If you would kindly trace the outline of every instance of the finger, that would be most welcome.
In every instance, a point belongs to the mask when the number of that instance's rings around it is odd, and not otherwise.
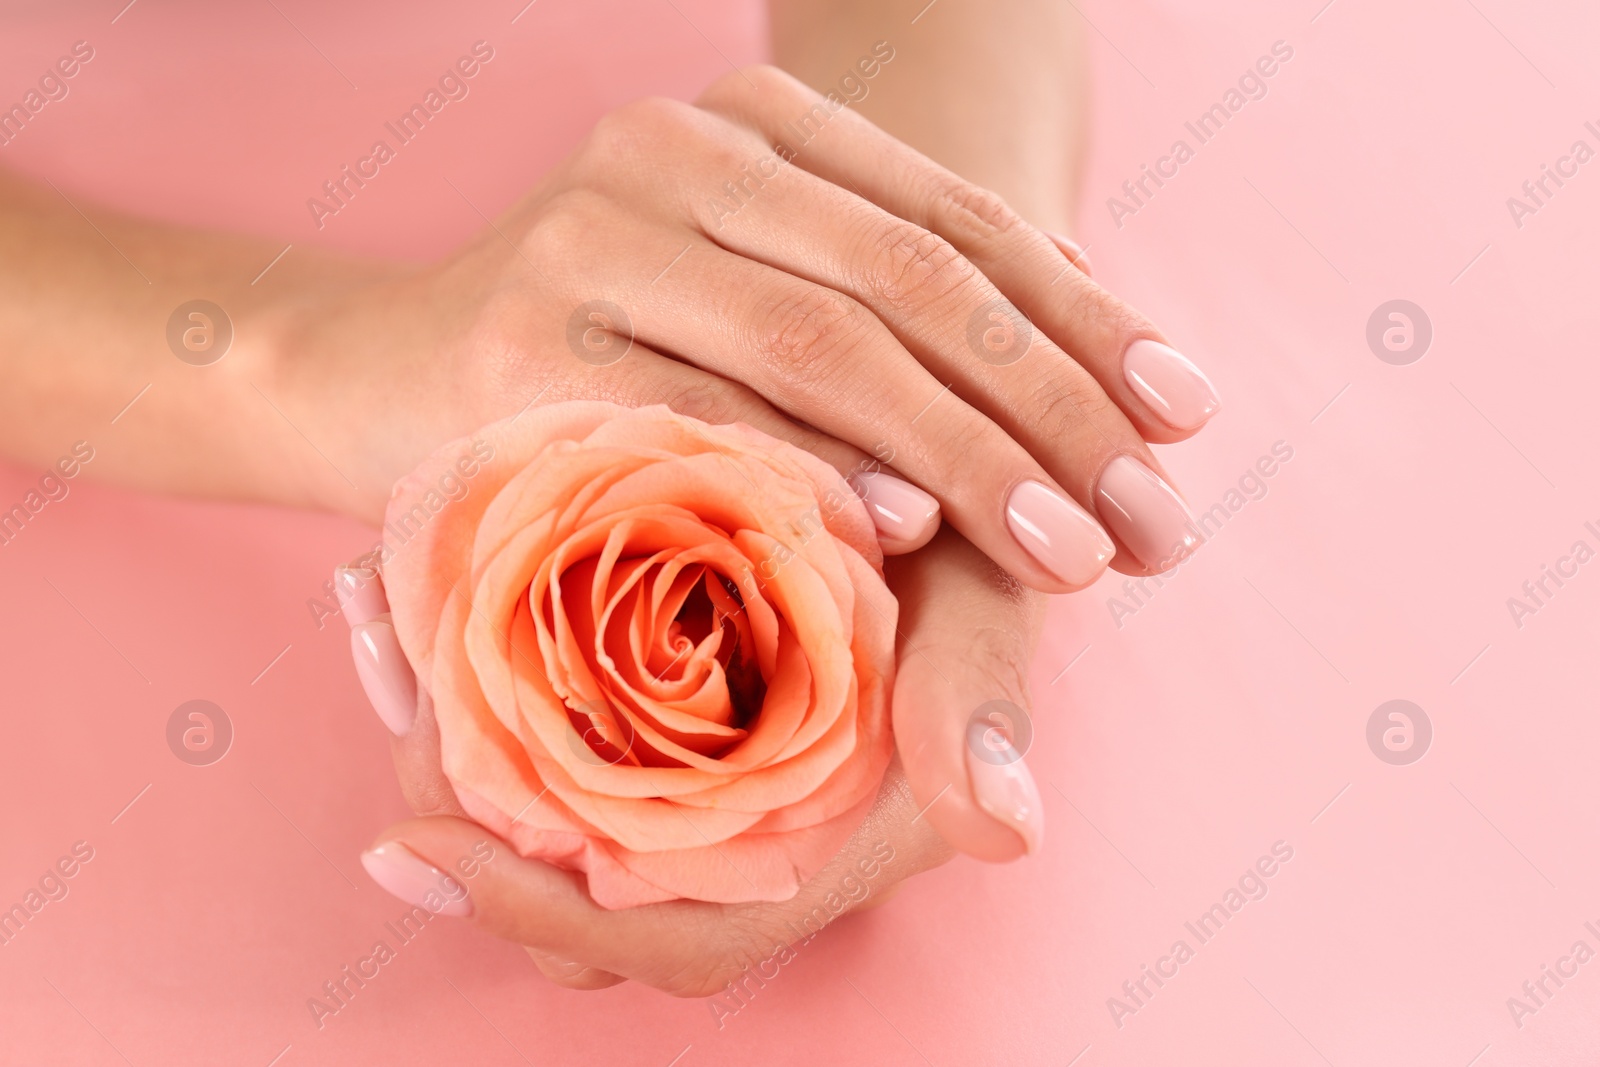
[[[850,476],[849,482],[866,504],[877,528],[881,547],[886,555],[904,554],[922,548],[937,532],[940,525],[940,506],[937,499],[911,483],[882,471],[860,471]]]
[[[573,962],[562,960],[530,946],[524,946],[526,952],[537,968],[555,984],[574,990],[595,990],[619,984],[628,980],[621,976]]]
[[[437,726],[430,693],[419,685],[394,632],[382,574],[372,554],[335,569],[334,582],[343,613],[352,628],[352,653],[364,691],[392,735],[391,752],[400,786],[410,808],[420,814],[462,814],[463,810],[442,770]]]
[[[638,324],[658,306],[639,299],[639,289],[617,289],[609,294],[622,303],[612,304],[613,312],[590,312],[592,324],[572,351],[577,357],[554,382],[536,394],[544,404],[567,399],[605,399],[631,408],[663,403],[678,413],[712,424],[741,422],[816,455],[842,473],[867,506],[885,554],[898,554],[918,548],[936,533],[942,519],[938,499],[882,468],[885,464],[855,446],[786,417],[748,385],[664,356],[650,347],[655,335],[646,336]],[[693,315],[707,304],[707,294],[697,293],[670,313]],[[584,296],[579,308],[598,303],[605,294]]]
[[[832,110],[820,95],[774,67],[746,71],[747,78],[720,80],[704,98],[705,104],[741,118],[793,153],[794,163],[947,240],[991,280],[1032,321],[1094,375],[1105,391],[1151,441],[1178,441],[1198,431],[1220,406],[1215,390],[1197,368],[1168,345],[1160,331],[1144,316],[1094,284],[1085,272],[1067,269],[1051,242],[1007,207],[997,196],[967,182],[876,127],[849,108]]]
[[[365,558],[336,568],[334,576],[335,587],[342,602],[342,612],[351,629],[351,650],[358,677],[371,705],[394,736],[403,737],[411,730],[417,710],[417,687],[415,675],[401,648],[393,626],[385,592],[375,561]]]
[[[809,175],[785,174],[785,184],[714,235],[739,254],[824,287],[772,294],[755,278],[744,292],[798,319],[800,325],[771,328],[770,363],[783,364],[757,387],[796,394],[809,387],[839,419],[861,418],[860,405],[887,391],[908,409],[898,424],[918,420],[907,445],[933,448],[935,467],[930,474],[897,457],[898,469],[939,497],[956,528],[1027,584],[1053,593],[1079,588],[1104,566],[1094,554],[1100,531],[1070,541],[1061,530],[1034,557],[1065,585],[1040,584],[995,547],[1006,533],[993,506],[987,528],[960,511],[959,491],[1009,490],[1023,480],[1061,486],[1120,540],[1138,572],[1163,569],[1194,544],[1190,517],[1179,496],[1167,486],[1142,438],[1089,374],[1037,332],[983,276],[944,240]],[[959,460],[999,463],[980,484],[961,484],[950,467]],[[844,233],[866,236],[847,241],[809,226],[797,232],[793,218],[839,219]],[[989,503],[1002,503],[1008,513],[1030,502],[987,493]],[[1047,472],[1049,481],[1019,470],[1023,454],[1029,467]],[[928,380],[949,383],[950,398],[939,396]],[[834,434],[848,434],[843,425],[824,424]]]
[[[954,848],[986,861],[1006,861],[1039,851],[1043,835],[1043,813],[1038,789],[1023,758],[1031,736],[1027,674],[1041,614],[1042,599],[1020,588],[950,529],[942,531],[924,551],[894,560],[887,573],[901,605],[901,640],[893,700],[893,723],[897,743],[914,796],[925,817]]]
[[[1049,592],[1066,592],[1084,587],[1100,576],[1114,549],[1104,530],[1024,447],[982,413],[955,396],[914,357],[873,313],[846,295],[708,243],[691,249],[671,271],[651,284],[637,283],[628,294],[641,336],[714,374],[740,378],[789,416],[892,463],[896,471],[937,498],[942,516],[1025,584]],[[1130,447],[1144,447],[1130,431]]]
[[[956,529],[1027,584],[1050,593],[1081,589],[1104,569],[1104,530],[1083,520],[1083,508],[1095,512],[1126,551],[1120,569],[1142,574],[1169,568],[1197,544],[1188,509],[1163,479],[1144,439],[1088,372],[1033,327],[987,278],[945,240],[805,171],[789,169],[762,183],[736,212],[708,202],[693,218],[705,235],[736,255],[724,259],[689,248],[681,264],[636,294],[640,301],[662,301],[662,343],[710,370],[746,380],[782,408],[866,449],[873,435],[891,434],[900,472],[936,496]],[[726,314],[713,318],[674,314],[702,291],[725,291]],[[1066,490],[1082,510],[1031,489],[1014,500],[1010,493],[1025,482]],[[983,477],[956,469],[976,456],[991,466]],[[1034,235],[1052,262],[1062,257],[1042,235]]]
[[[511,846],[466,819],[443,816],[409,820],[386,829],[361,860],[377,883],[410,905],[463,919],[482,930],[537,950],[542,958],[675,990],[673,984],[681,974],[687,979],[700,960],[715,960],[715,932],[722,913],[722,906],[684,900],[613,911],[599,907],[588,896],[583,875],[519,856]]]

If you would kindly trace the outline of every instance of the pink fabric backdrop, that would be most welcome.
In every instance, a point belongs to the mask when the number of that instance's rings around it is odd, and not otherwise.
[[[681,1063],[1082,1064],[1581,1064],[1600,1056],[1600,962],[1562,963],[1578,940],[1600,952],[1595,721],[1600,562],[1587,562],[1518,624],[1506,602],[1581,540],[1600,550],[1593,333],[1600,162],[1583,166],[1518,226],[1505,200],[1592,133],[1600,14],[1506,0],[1193,4],[1081,0],[1096,48],[1098,128],[1081,231],[1103,280],[1153,316],[1217,381],[1228,405],[1200,440],[1163,456],[1199,511],[1221,503],[1215,540],[1163,587],[1114,613],[1121,577],[1058,604],[1037,665],[1035,768],[1050,818],[1044,854],[1009,868],[960,861],[915,881],[892,907],[839,924],[720,1029],[707,1005],[628,986],[590,995],[550,988],[516,949],[446,920],[431,924],[319,1031],[305,1005],[403,909],[365,876],[355,857],[378,829],[403,814],[381,725],[360,696],[341,624],[318,630],[307,607],[331,567],[368,543],[363,528],[327,517],[142,497],[77,481],[0,554],[0,657],[6,681],[0,771],[0,907],[17,902],[79,841],[94,854],[0,954],[0,1064]],[[96,55],[0,158],[82,197],[187,222],[388,254],[435,255],[480,225],[445,177],[488,212],[504,207],[608,108],[647,92],[684,96],[763,47],[759,13],[710,0],[552,1],[433,5],[206,4],[110,1],[9,7],[0,41],[0,98],[10,102],[81,38]],[[318,233],[303,202],[478,38],[497,52],[460,101]],[[226,759],[200,768],[175,759],[164,736],[171,711],[191,698],[217,702],[237,731]],[[1424,308],[1434,339],[1420,362],[1383,363],[1365,339],[1370,314],[1392,298]],[[1368,718],[1391,698],[1420,705],[1434,733],[1421,761],[1392,766],[1368,747]],[[1280,40],[1294,52],[1204,145],[1187,128]],[[1276,844],[1293,855],[1204,944],[1187,929]],[[1105,203],[1181,138],[1194,154],[1130,214]],[[1122,991],[1182,939],[1194,955],[1136,1002]],[[40,471],[3,468],[0,503],[19,500]],[[120,447],[110,413],[80,435],[106,453]],[[1547,965],[1568,973],[1535,1002],[1521,988]],[[1276,443],[1293,456],[1257,482],[1248,475]],[[908,52],[939,6],[892,42]]]

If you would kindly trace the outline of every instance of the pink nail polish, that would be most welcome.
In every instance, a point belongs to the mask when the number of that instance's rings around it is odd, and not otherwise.
[[[880,536],[900,541],[916,541],[925,536],[930,526],[938,520],[940,505],[936,499],[918,487],[897,477],[881,472],[857,472],[849,480],[865,502]]]
[[[1151,339],[1142,339],[1131,343],[1123,357],[1124,379],[1145,404],[1168,426],[1181,431],[1194,430],[1206,422],[1220,409],[1220,399],[1211,383],[1195,365],[1171,347]]]
[[[1115,552],[1114,543],[1093,517],[1075,502],[1040,482],[1030,480],[1019,483],[1011,492],[1006,509],[1007,524],[1013,536],[1032,557],[1060,580],[1072,586],[1085,586],[1100,575]]]
[[[1022,838],[1029,855],[1036,854],[1042,844],[1044,823],[1041,799],[1035,782],[1020,754],[1010,747],[995,755],[1008,758],[981,758],[970,744],[965,752],[968,776],[975,801],[988,814],[1016,831]]]
[[[1092,264],[1086,252],[1078,243],[1067,237],[1051,231],[1044,231],[1047,235],[1077,268],[1081,272],[1086,275],[1092,276]]]
[[[1098,511],[1115,533],[1140,561],[1153,571],[1168,570],[1201,543],[1192,518],[1182,499],[1169,486],[1144,464],[1131,456],[1121,455],[1108,464],[1100,476],[1096,491]]]
[[[362,565],[342,565],[335,568],[333,579],[337,599],[348,625],[352,627],[389,611],[384,588],[375,568]]]
[[[405,903],[422,908],[434,914],[461,917],[471,916],[473,905],[465,887],[461,882],[428,863],[399,842],[389,841],[363,852],[360,857],[364,868],[378,885]]]
[[[400,646],[389,615],[384,614],[353,627],[351,635],[352,654],[360,681],[369,701],[386,726],[398,737],[409,733],[415,719],[417,696],[415,675]]]

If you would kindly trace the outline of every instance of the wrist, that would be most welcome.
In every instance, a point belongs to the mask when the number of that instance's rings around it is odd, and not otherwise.
[[[425,271],[401,264],[342,261],[335,267],[314,261],[283,280],[282,286],[257,312],[254,347],[236,367],[261,431],[254,476],[275,502],[333,512],[371,522],[379,522],[394,482],[411,468],[421,415],[429,398],[438,398],[435,352],[439,343]]]

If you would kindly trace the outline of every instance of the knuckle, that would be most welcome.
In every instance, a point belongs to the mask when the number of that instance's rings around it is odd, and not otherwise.
[[[1024,222],[1002,197],[990,190],[958,178],[951,178],[940,187],[935,196],[935,214],[951,226],[953,231],[973,240],[989,240],[1010,235],[1025,226]]]
[[[660,979],[653,984],[674,996],[686,998],[702,998],[711,996],[724,990],[739,976],[740,967],[731,955],[722,952],[709,951],[696,954],[693,958],[679,961],[672,967],[663,971]]]
[[[459,803],[450,785],[442,779],[426,779],[422,780],[402,778],[401,785],[403,798],[416,816],[452,815],[460,810]]]
[[[1092,283],[1084,287],[1078,299],[1069,301],[1065,310],[1071,330],[1075,333],[1093,334],[1109,338],[1120,338],[1156,334],[1153,324],[1137,311],[1107,291]]]
[[[867,315],[861,307],[848,297],[821,287],[807,287],[797,294],[779,301],[769,314],[756,347],[767,374],[785,391],[803,395],[813,395],[826,390],[845,365],[847,353],[863,338],[868,326]]]
[[[1120,418],[1114,403],[1087,372],[1077,365],[1063,359],[1052,371],[1044,376],[1031,402],[1041,435],[1076,435],[1091,427],[1106,428],[1108,419]]]
[[[691,105],[665,97],[646,97],[623,105],[603,115],[592,128],[579,153],[580,159],[601,166],[646,155],[663,144],[677,139],[692,121],[697,110]]]
[[[741,110],[741,104],[770,98],[772,89],[788,96],[794,92],[799,83],[790,75],[772,64],[758,63],[738,68],[715,79],[696,100],[697,105],[716,110]]]
[[[733,73],[725,76],[725,80],[730,80],[748,87],[753,84],[758,92],[770,88],[774,88],[792,91],[799,84],[794,77],[775,65],[768,63],[757,63],[748,65]]]
[[[883,239],[867,271],[866,285],[877,300],[895,309],[910,309],[935,303],[970,283],[978,272],[944,237],[909,224],[894,226]]]
[[[697,376],[691,380],[674,386],[665,401],[670,408],[679,414],[713,425],[742,420],[747,406],[737,387],[730,387],[709,376]]]
[[[981,457],[1004,456],[1015,453],[1002,432],[985,416],[973,409],[964,408],[960,413],[945,419],[936,436],[928,442],[933,454],[924,456],[925,461],[944,474],[948,484],[982,484],[988,462]]]
[[[589,186],[577,185],[560,190],[543,201],[521,235],[515,238],[515,250],[498,236],[486,235],[485,247],[493,254],[504,257],[511,266],[505,283],[514,291],[525,292],[526,282],[519,277],[527,268],[526,260],[538,264],[569,264],[577,252],[593,241],[596,231],[607,217],[615,214],[613,204],[606,195]]]
[[[1029,679],[1032,656],[1024,627],[990,623],[977,626],[960,636],[960,642],[950,641],[949,652],[957,653],[976,675],[978,691],[988,699],[1001,698],[1010,700],[1028,711],[1031,707]]]

